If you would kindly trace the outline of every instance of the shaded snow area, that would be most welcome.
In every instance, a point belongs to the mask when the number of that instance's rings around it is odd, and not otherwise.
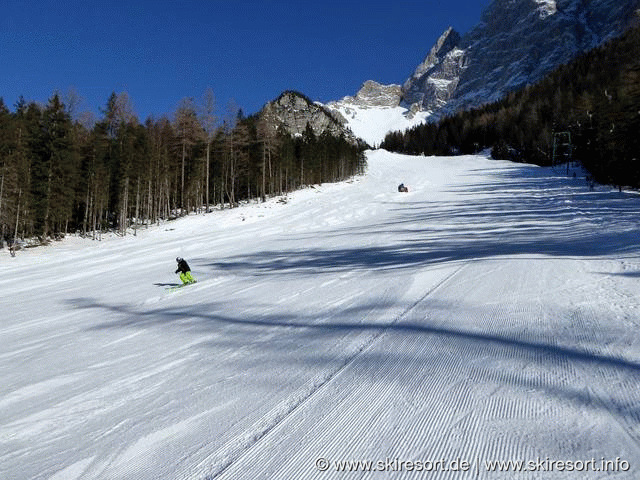
[[[70,238],[53,246],[0,255],[0,479],[342,479],[346,478],[521,479],[640,479],[640,197],[631,193],[587,188],[583,180],[563,177],[549,169],[490,160],[483,157],[424,158],[369,151],[367,174],[348,182],[309,188],[279,200],[188,218],[140,232],[138,237],[110,238],[99,242]],[[173,291],[175,256],[187,258],[199,283]],[[490,471],[496,468],[525,469],[525,473]],[[401,181],[410,186],[409,194],[396,192]]]
[[[347,121],[346,126],[351,129],[354,135],[364,140],[368,144],[373,147],[379,146],[384,140],[387,133],[395,131],[404,131],[417,125],[423,124],[432,113],[428,111],[420,111],[413,114],[408,110],[402,106],[390,107],[366,107],[349,104],[340,103],[336,103],[330,106],[331,110],[337,110]]]

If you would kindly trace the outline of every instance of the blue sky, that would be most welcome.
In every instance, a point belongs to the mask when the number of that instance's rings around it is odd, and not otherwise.
[[[491,0],[352,1],[224,0],[111,0],[56,1],[46,0],[0,0],[0,95],[11,109],[21,94],[28,100],[46,102],[55,90],[65,94],[71,87],[85,100],[81,108],[98,114],[112,91],[128,93],[141,121],[150,115],[171,114],[182,97],[200,98],[208,86],[212,89],[217,99],[219,114],[223,115],[231,100],[247,113],[253,113],[286,89],[298,90],[314,100],[325,102],[354,94],[365,80],[372,79],[384,83],[400,83],[406,79],[445,29],[450,25],[463,34],[479,21],[481,12]]]

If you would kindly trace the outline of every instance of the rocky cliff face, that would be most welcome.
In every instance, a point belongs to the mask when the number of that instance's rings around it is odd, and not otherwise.
[[[400,103],[411,110],[432,111],[436,113],[447,113],[497,100],[510,91],[535,82],[558,66],[569,62],[578,55],[599,45],[608,39],[619,35],[637,19],[640,0],[494,0],[485,11],[479,24],[462,37],[450,27],[446,30],[414,72],[402,85]],[[382,86],[373,82],[365,82],[363,88],[356,96],[343,99],[360,106],[397,106],[396,89],[392,96],[380,92],[397,86]]]
[[[367,131],[364,124],[373,121],[383,123],[387,130],[404,129],[421,122],[430,114],[434,118],[497,100],[509,92],[538,81],[558,66],[620,34],[633,23],[639,21],[640,0],[494,0],[484,12],[480,23],[468,33],[461,36],[451,28],[446,30],[412,74],[400,87],[367,81],[356,95],[326,105],[355,131]],[[372,144],[384,137],[384,132],[378,133],[368,141]],[[379,116],[373,115],[377,108]]]
[[[608,39],[619,35],[633,22],[640,0],[495,0],[485,11],[479,24],[462,38],[452,50],[458,50],[459,69],[443,76],[455,85],[447,102],[440,107],[446,112],[471,107],[499,99],[508,92],[535,82],[558,66],[569,62],[578,55],[599,45]],[[423,108],[429,108],[439,100],[427,90],[422,103]]]
[[[287,91],[282,94],[275,100],[266,104],[259,116],[265,118],[277,129],[282,129],[291,135],[302,135],[309,124],[316,136],[327,132],[335,136],[343,135],[348,139],[356,140],[350,130],[333,113],[323,106],[313,102],[299,92]]]
[[[354,97],[350,96],[344,97],[340,102],[345,105],[352,105],[362,107],[394,107],[399,105],[402,95],[402,88],[398,85],[383,85],[372,80],[368,80],[363,84],[361,88]]]
[[[402,101],[407,105],[412,105],[421,110],[434,110],[445,105],[457,87],[462,67],[462,60],[464,52],[458,48],[460,41],[460,35],[450,27],[442,35],[422,63],[418,65],[413,75],[406,80],[402,88]]]

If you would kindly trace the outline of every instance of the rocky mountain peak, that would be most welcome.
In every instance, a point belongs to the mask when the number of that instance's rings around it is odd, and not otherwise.
[[[460,49],[464,51],[462,62],[464,66],[457,86],[445,108],[446,112],[472,107],[499,99],[507,93],[539,80],[559,65],[568,63],[579,54],[596,47],[611,38],[619,35],[631,24],[634,10],[640,5],[640,0],[601,0],[595,1],[573,0],[494,0],[483,13],[482,21],[460,40]]]
[[[425,58],[422,63],[419,64],[412,76],[405,83],[405,84],[413,79],[418,79],[424,76],[424,74],[440,63],[453,48],[457,47],[460,41],[460,35],[450,26],[441,36]]]
[[[399,105],[402,93],[400,85],[384,85],[372,80],[366,80],[355,96],[346,96],[339,102],[344,105],[350,105],[364,108],[371,107],[394,107]],[[336,103],[338,102],[333,102],[330,106]]]
[[[292,136],[302,135],[309,124],[315,135],[321,135],[326,132],[335,136],[343,135],[348,139],[356,140],[351,131],[324,106],[314,102],[302,94],[294,91],[286,91],[273,101],[266,104],[260,113],[261,117],[267,120],[276,130],[283,130]]]
[[[405,81],[402,88],[402,101],[407,105],[422,110],[432,110],[441,106],[447,102],[457,85],[462,67],[462,52],[458,47],[461,37],[453,28],[449,27],[441,36],[423,61],[417,67],[412,76]]]
[[[356,132],[361,136],[372,130],[370,123],[377,123],[376,137],[367,138],[371,145],[377,142],[384,131],[408,128],[429,116],[433,119],[500,99],[509,92],[537,82],[559,65],[568,63],[578,55],[622,34],[632,24],[640,22],[640,0],[493,0],[483,13],[480,22],[470,31],[461,37],[451,26],[439,37],[424,59],[400,87],[396,85],[385,86],[368,80],[356,95],[327,105]]]

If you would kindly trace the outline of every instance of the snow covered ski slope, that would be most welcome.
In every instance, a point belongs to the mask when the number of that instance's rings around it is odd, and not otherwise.
[[[369,172],[354,181],[305,189],[287,199],[186,218],[127,237],[94,242],[71,238],[53,246],[0,256],[0,479],[340,479],[363,478],[504,479],[640,479],[640,197],[606,189],[590,191],[582,180],[560,177],[551,170],[476,157],[416,158],[376,151],[368,153]],[[174,292],[164,290],[176,282],[174,258],[185,257],[199,283]],[[410,186],[410,193],[397,193],[401,181]],[[493,471],[502,468],[529,470],[521,473]]]

